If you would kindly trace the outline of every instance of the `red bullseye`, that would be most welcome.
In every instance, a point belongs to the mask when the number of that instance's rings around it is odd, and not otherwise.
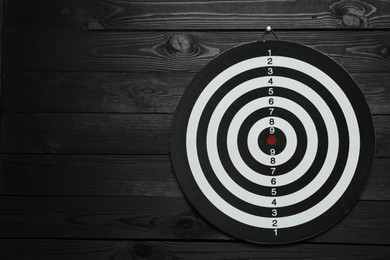
[[[274,145],[276,141],[276,138],[272,135],[268,137],[267,140],[268,145]]]

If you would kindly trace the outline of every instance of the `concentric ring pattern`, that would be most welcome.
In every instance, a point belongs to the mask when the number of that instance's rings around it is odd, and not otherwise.
[[[354,81],[342,67],[325,55],[313,49],[298,44],[278,41],[248,43],[223,53],[204,67],[187,88],[178,105],[172,125],[171,144],[172,161],[177,178],[185,194],[194,207],[209,221],[227,233],[242,239],[255,242],[277,244],[297,241],[316,235],[339,221],[355,203],[372,166],[375,148],[374,131],[370,112],[362,94]]]

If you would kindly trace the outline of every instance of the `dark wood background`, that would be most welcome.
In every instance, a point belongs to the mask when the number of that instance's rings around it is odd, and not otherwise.
[[[290,259],[317,258],[384,259],[390,255],[390,2],[385,0],[354,1],[286,1],[225,0],[221,1],[90,0],[2,0],[2,52],[0,171],[0,259]],[[316,237],[299,243],[282,246],[262,246],[239,241],[214,228],[195,212],[185,199],[176,181],[170,161],[168,139],[172,117],[179,98],[194,75],[209,61],[220,53],[239,44],[260,39],[266,25],[272,25],[280,39],[308,45],[324,52],[340,63],[356,80],[368,101],[375,122],[377,142],[376,163],[360,200],[350,214],[334,227]]]

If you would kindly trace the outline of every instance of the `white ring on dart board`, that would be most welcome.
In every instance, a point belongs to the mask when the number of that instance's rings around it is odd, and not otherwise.
[[[223,115],[218,109],[221,105],[223,112],[225,102],[221,100],[211,118],[207,135],[207,148],[212,168],[218,179],[224,187],[237,197],[244,201],[254,205],[265,207],[269,207],[273,199],[277,198],[278,202],[273,208],[278,208],[293,205],[306,199],[315,193],[326,181],[331,174],[337,159],[337,153],[333,152],[338,150],[338,135],[336,124],[333,117],[330,118],[327,127],[332,126],[328,130],[328,136],[337,136],[328,141],[328,146],[327,155],[323,164],[319,172],[313,180],[307,185],[301,189],[293,193],[282,196],[263,196],[246,190],[232,180],[221,163],[217,147],[217,132],[220,121]],[[296,103],[285,98],[274,96],[275,104],[282,104],[275,107],[287,108],[300,118],[303,122],[308,139],[306,152],[304,157],[298,165],[289,172],[279,176],[269,176],[263,175],[253,170],[245,164],[239,152],[237,141],[239,129],[246,117],[266,104],[268,97],[264,97],[253,100],[240,109],[233,119],[228,130],[227,145],[230,158],[238,171],[246,178],[251,181],[256,181],[255,183],[263,186],[272,187],[277,187],[289,184],[303,176],[310,167],[314,160],[318,146],[318,141],[317,132],[314,123],[308,113]],[[247,85],[259,86],[259,82],[255,79],[239,84],[236,89],[252,89]],[[276,184],[271,183],[272,178],[276,178]],[[214,120],[213,117],[218,118]]]
[[[199,96],[193,107],[188,121],[186,139],[187,156],[189,165],[196,183],[205,196],[215,207],[228,216],[244,224],[256,227],[274,229],[270,222],[274,219],[278,219],[278,229],[296,226],[310,221],[321,215],[334,205],[344,193],[348,187],[354,175],[358,163],[360,151],[360,134],[358,122],[352,106],[345,94],[335,81],[322,71],[312,65],[302,61],[292,58],[280,56],[273,56],[274,64],[280,67],[294,68],[299,67],[301,71],[308,74],[324,86],[326,86],[335,99],[339,103],[347,124],[349,135],[349,150],[343,172],[339,180],[332,190],[328,193],[324,199],[312,207],[304,211],[290,216],[273,218],[253,215],[236,208],[224,200],[211,186],[204,175],[198,159],[197,146],[196,142],[198,124],[205,106],[210,98],[220,86],[221,86],[228,80],[236,75],[248,70],[266,66],[258,66],[267,63],[267,57],[258,57],[245,60],[238,63],[226,69],[215,77],[205,88]]]
[[[311,166],[316,156],[316,152],[306,152],[299,164],[289,172],[277,177],[277,185],[270,184],[269,176],[255,171],[248,166],[243,160],[239,151],[237,141],[239,129],[244,121],[249,115],[257,110],[268,106],[268,100],[269,96],[253,100],[241,108],[233,118],[229,126],[227,138],[227,145],[229,156],[233,164],[240,173],[251,182],[261,185],[271,187],[276,187],[286,185],[300,178]],[[260,77],[245,82],[239,85],[225,96],[218,104],[213,113],[210,119],[207,134],[207,147],[212,167],[221,182],[230,181],[224,168],[220,161],[217,145],[217,132],[224,113],[232,103],[242,95],[255,89],[262,88],[264,81],[268,81],[267,77]],[[311,95],[316,107],[319,111],[326,122],[328,122],[327,129],[329,135],[335,136],[329,142],[327,153],[327,158],[324,163],[328,169],[332,169],[337,157],[337,153],[329,153],[330,149],[338,150],[338,135],[336,123],[329,108],[317,93],[305,85],[297,81],[281,77],[274,77],[274,81],[283,86],[294,86],[296,92],[306,92]],[[301,121],[305,129],[307,136],[307,147],[306,151],[317,151],[318,145],[318,139],[316,127],[310,115],[300,106],[296,103],[286,98],[276,96],[272,96],[274,99],[273,107],[279,107],[293,112]]]
[[[266,105],[269,97],[264,97],[253,100],[241,108],[233,118],[229,127],[226,142],[229,156],[233,164],[240,173],[248,180],[259,185],[270,187],[276,187],[286,185],[300,178],[311,166],[315,158],[318,145],[318,139],[316,127],[309,114],[300,106],[296,103],[283,97],[273,96],[275,102],[274,107],[283,108],[293,112],[302,121],[307,137],[307,147],[306,151],[311,150],[316,152],[306,152],[303,158],[295,168],[288,172],[282,175],[276,176],[277,180],[277,185],[270,184],[270,176],[255,171],[246,164],[242,158],[239,150],[237,141],[239,129],[243,122],[250,114]],[[210,161],[216,174],[222,181],[226,180],[227,176],[222,176],[226,172],[221,164],[217,147],[214,146],[217,133],[214,125],[219,125],[219,111],[216,110],[210,120],[207,137],[207,146],[209,153]],[[245,82],[255,87],[259,85],[257,79]],[[237,89],[250,89],[246,84],[242,84],[242,88],[240,84]],[[222,100],[217,107],[222,104]],[[286,137],[286,142],[290,141]],[[274,167],[272,164],[268,166]]]
[[[264,178],[261,172],[256,172],[246,165],[241,156],[238,146],[237,140],[240,128],[247,117],[259,109],[268,107],[268,97],[263,97],[251,101],[240,109],[233,118],[229,126],[227,137],[227,146],[230,157],[235,167],[240,171],[239,169],[248,174],[242,174],[249,180],[258,184],[264,184]],[[270,164],[270,155],[263,153],[255,141],[260,132],[256,132],[255,125],[252,126],[248,136],[248,145],[253,157],[259,162],[265,165],[272,167],[280,165],[288,160],[295,152],[297,141],[295,130],[283,119],[276,116],[266,117],[267,118],[274,118],[275,127],[278,121],[286,128],[286,140],[287,144],[285,149],[290,150],[283,154],[275,155],[276,160],[276,164]],[[318,140],[317,131],[314,123],[310,116],[302,107],[288,99],[277,96],[272,96],[275,102],[273,107],[282,108],[290,111],[296,115],[301,121],[304,127],[307,137],[307,150],[317,151],[318,145]],[[314,160],[316,153],[305,153],[305,154],[299,165],[290,172],[282,175],[284,176],[297,174],[291,172],[306,172]],[[209,129],[214,135],[213,127],[217,124],[219,125],[220,121],[215,122],[210,119]],[[260,130],[271,127],[262,118],[262,122]],[[255,79],[253,82],[246,81],[250,84],[253,83],[252,87],[259,86]],[[236,87],[242,89],[251,89],[245,85]],[[260,154],[252,154],[257,149],[262,153]],[[289,180],[278,186],[284,185],[294,180]],[[218,112],[216,109],[216,120],[219,120]],[[211,145],[210,149],[215,149]],[[287,125],[283,124],[283,120]],[[288,134],[291,138],[287,138]]]
[[[259,162],[265,165],[271,166],[271,167],[280,165],[288,161],[293,155],[296,150],[297,146],[297,136],[294,129],[287,121],[282,118],[275,116],[269,116],[259,120],[253,125],[249,131],[247,141],[247,145],[250,152],[253,158],[254,158]],[[270,119],[274,119],[274,124],[270,127],[278,128],[285,134],[286,138],[286,145],[282,152],[278,154],[272,155],[264,153],[260,148],[259,143],[259,133],[263,130],[270,128],[269,121]],[[275,164],[270,164],[270,158],[271,156],[275,158]]]

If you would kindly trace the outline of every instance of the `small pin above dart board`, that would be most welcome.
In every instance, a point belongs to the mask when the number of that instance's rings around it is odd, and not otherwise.
[[[314,49],[295,43],[280,41],[263,41],[245,44],[222,53],[203,68],[188,86],[180,100],[174,116],[170,140],[172,160],[176,176],[183,191],[190,202],[203,217],[226,233],[241,239],[258,243],[277,244],[299,241],[316,235],[331,227],[344,217],[357,201],[373,164],[375,148],[375,133],[369,108],[358,86],[347,72],[338,64],[326,55]]]

